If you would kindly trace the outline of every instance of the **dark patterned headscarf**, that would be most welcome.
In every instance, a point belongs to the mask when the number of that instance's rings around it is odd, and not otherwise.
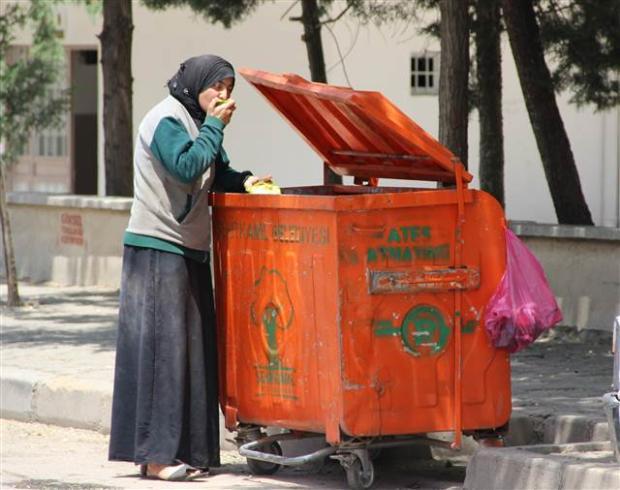
[[[226,78],[235,77],[234,68],[229,62],[215,55],[204,55],[190,58],[181,64],[179,69],[175,75],[167,82],[170,94],[182,103],[188,111],[196,123],[199,128],[204,121],[206,115],[200,106],[198,100],[199,94],[206,89],[214,85],[218,82]]]

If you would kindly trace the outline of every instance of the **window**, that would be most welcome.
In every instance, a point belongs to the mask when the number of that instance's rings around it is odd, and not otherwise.
[[[410,79],[411,95],[433,95],[438,94],[439,78],[439,52],[424,52],[422,53],[416,53],[411,56]]]
[[[72,173],[69,146],[70,137],[69,132],[69,113],[63,115],[60,126],[32,132],[22,154],[15,167],[8,172],[8,189],[19,192],[30,192],[63,193],[69,192],[72,188]],[[28,56],[29,46],[14,46],[9,49],[7,61],[13,63]],[[67,80],[63,79],[54,87],[50,88],[49,94],[55,94],[67,86]],[[65,69],[63,73],[65,78],[69,71]]]
[[[67,137],[68,130],[67,117],[66,114],[61,117],[61,124],[57,127],[53,127],[33,132],[29,141],[25,146],[23,154],[38,157],[49,157],[60,158],[68,156]],[[11,64],[28,56],[29,47],[23,46],[11,46],[8,51],[7,58],[7,63]],[[50,89],[51,95],[57,95],[66,87],[67,83],[64,79],[57,82],[55,86]]]
[[[31,155],[43,157],[64,157],[68,156],[67,140],[68,126],[66,113],[61,118],[60,126],[48,128],[34,132],[33,138],[35,143],[31,148]],[[55,95],[60,93],[60,88],[54,88],[50,91]]]

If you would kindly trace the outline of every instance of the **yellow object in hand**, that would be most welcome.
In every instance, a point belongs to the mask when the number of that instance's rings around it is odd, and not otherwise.
[[[251,185],[246,187],[246,191],[251,194],[270,194],[274,195],[281,194],[281,188],[272,181],[258,181]]]

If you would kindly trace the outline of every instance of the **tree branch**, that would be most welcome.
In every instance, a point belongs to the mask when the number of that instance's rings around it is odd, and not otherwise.
[[[351,4],[348,4],[346,8],[339,14],[334,18],[331,18],[321,22],[321,25],[325,25],[329,23],[333,23],[337,21],[351,8]]]
[[[351,86],[352,89],[352,85],[348,77],[345,64],[344,62],[344,58],[340,49],[340,47],[337,39],[331,28],[327,25],[325,27],[331,35],[334,41],[338,54],[340,58],[340,63],[342,66],[344,75],[347,82],[350,88]]]
[[[281,16],[280,19],[281,21],[299,2],[299,0],[297,0],[291,4],[285,11]],[[289,18],[289,20],[300,20],[300,18]]]

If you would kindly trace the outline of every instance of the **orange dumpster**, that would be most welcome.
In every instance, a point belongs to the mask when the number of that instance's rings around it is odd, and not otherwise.
[[[282,464],[300,464],[330,455],[344,465],[350,488],[369,488],[375,476],[368,449],[416,443],[447,444],[422,435],[446,430],[455,433],[451,448],[459,449],[462,433],[500,438],[511,414],[510,366],[508,352],[491,347],[482,322],[484,311],[505,270],[504,214],[498,203],[487,193],[466,188],[471,178],[458,159],[379,93],[311,83],[295,75],[279,75],[244,68],[240,73],[255,86],[336,173],[354,178],[355,185],[322,185],[282,189],[282,195],[213,194],[214,260],[220,360],[220,401],[228,430],[237,430],[237,439],[253,473],[272,473]],[[277,440],[323,434],[330,446],[295,459],[282,456]],[[447,183],[439,189],[377,186],[379,177]],[[288,430],[268,438],[260,430],[270,425]]]

